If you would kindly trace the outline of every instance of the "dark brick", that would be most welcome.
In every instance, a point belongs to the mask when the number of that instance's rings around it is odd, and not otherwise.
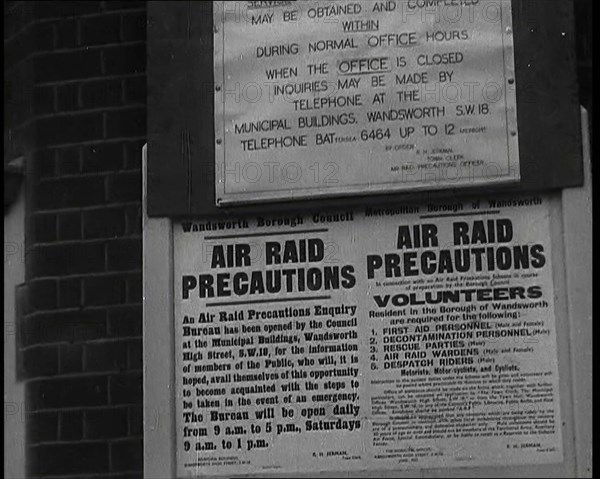
[[[105,408],[90,410],[86,411],[85,418],[85,435],[86,439],[105,439],[123,437],[127,436],[128,430],[128,412],[126,407],[118,408]]]
[[[145,42],[140,44],[123,46],[109,47],[104,50],[105,66],[105,73],[108,75],[113,75],[143,73],[146,71],[146,47]]]
[[[23,330],[26,317],[34,312],[29,299],[29,289],[27,283],[21,283],[15,287],[15,312],[17,323],[11,322],[6,322],[6,327],[7,335],[21,334],[21,338],[17,337],[16,339],[18,346],[26,346],[25,342],[21,340],[23,336]],[[19,257],[23,254],[21,250],[23,246],[17,243],[5,243],[6,258],[5,261],[10,262],[13,255]]]
[[[78,22],[74,19],[64,19],[56,22],[56,49],[67,48],[73,48],[78,46]]]
[[[5,55],[4,86],[4,96],[5,114],[4,121],[14,126],[24,121],[30,116],[30,112],[26,110],[32,92],[30,85],[26,83],[30,76],[29,66],[31,62],[21,62],[19,65],[9,66],[8,60]],[[10,40],[5,46],[5,50],[10,47]]]
[[[142,347],[142,343],[141,339],[137,340],[129,341],[128,352],[128,367],[133,370],[138,369],[142,369],[143,361]]]
[[[61,345],[59,351],[59,369],[61,374],[79,373],[83,371],[83,346],[80,344],[68,344],[66,345]]]
[[[54,50],[55,40],[54,24],[49,22],[44,22],[42,23],[37,23],[32,26],[33,32],[34,44],[37,51],[41,51]]]
[[[30,115],[28,108],[29,102],[31,95],[31,87],[26,84],[30,74],[28,68],[29,62],[22,62],[19,66],[8,71],[5,69],[4,87],[5,109],[5,122],[14,127],[28,119]]]
[[[90,206],[104,203],[104,178],[100,177],[94,177],[90,178],[64,178],[57,180],[46,180],[38,184],[35,193],[35,207],[39,210],[56,209],[60,208]]]
[[[132,436],[143,436],[143,408],[140,406],[131,406],[129,409],[129,434]]]
[[[141,140],[139,141],[135,141],[129,142],[125,144],[125,157],[126,161],[125,168],[128,169],[141,169],[142,150],[146,140]]]
[[[123,41],[142,41],[146,39],[146,20],[147,16],[145,11],[138,12],[128,13],[122,16],[121,35]]]
[[[70,143],[77,143],[85,141],[97,140],[103,138],[103,117],[101,112],[83,114],[54,116],[54,117],[38,119],[36,123],[37,139],[40,145],[49,146]]]
[[[89,376],[87,377],[80,377],[58,378],[34,380],[28,382],[26,386],[28,390],[32,409],[45,409],[99,406],[106,405],[108,396],[107,383],[107,377],[103,376]]]
[[[40,150],[34,154],[34,178],[43,179],[53,177],[56,175],[56,162],[55,149],[49,150]]]
[[[50,159],[49,161],[42,163],[36,164],[34,167],[34,177],[40,180],[45,179],[52,178],[56,176],[56,163],[54,159]]]
[[[22,364],[24,377],[28,378],[35,378],[47,376],[55,376],[58,372],[58,350],[57,346],[36,346],[22,350]]]
[[[146,2],[144,1],[125,0],[125,1],[110,0],[106,2],[106,10],[114,10],[137,9],[142,9],[146,7]]]
[[[108,313],[109,336],[114,337],[139,337],[142,333],[142,310],[140,305],[130,305],[113,308]]]
[[[23,356],[23,361],[24,373],[27,378],[32,378],[55,375],[58,373],[58,346],[35,346],[26,349],[22,352]]]
[[[97,309],[91,310],[60,312],[50,312],[27,317],[23,321],[21,331],[22,345],[26,346],[38,344],[60,342],[77,342],[106,337],[106,311]]]
[[[101,11],[101,2],[88,0],[84,1],[52,1],[44,0],[34,2],[35,13],[35,17],[39,19],[49,18],[72,17],[88,14],[97,13]]]
[[[35,42],[34,35],[30,28],[20,32],[9,40],[5,42],[4,54],[5,70],[16,65],[26,59],[35,49],[34,41]]]
[[[54,412],[30,412],[25,415],[26,421],[26,436],[28,444],[35,444],[43,442],[55,441],[58,437],[58,413]]]
[[[70,443],[68,444],[50,444],[37,446],[30,449],[30,474],[43,476],[67,474],[100,473],[108,470],[108,444],[104,443]]]
[[[55,214],[34,214],[32,218],[34,239],[37,242],[49,242],[57,240],[57,220]]]
[[[114,43],[118,43],[120,39],[120,15],[116,14],[110,14],[97,17],[86,18],[80,19],[81,37],[81,41],[82,45],[97,45]]]
[[[134,108],[120,111],[108,112],[106,122],[106,132],[107,138],[114,138],[136,136],[144,136],[146,133],[146,110],[144,106],[143,108]]]
[[[11,37],[24,27],[31,19],[30,9],[28,2],[19,2],[4,10],[4,39]],[[129,3],[127,2],[116,2],[119,3]],[[136,4],[140,2],[132,2]]]
[[[126,207],[125,213],[126,211],[126,234],[131,235],[140,235],[142,230],[142,212],[141,205],[133,205]]]
[[[81,87],[82,103],[85,108],[98,108],[110,106],[116,106],[122,104],[122,80],[111,79],[109,80],[102,80],[87,82],[83,83]]]
[[[34,79],[36,83],[43,83],[88,78],[102,75],[101,53],[97,50],[81,50],[79,51],[58,52],[44,55],[36,56],[33,63],[34,73]]]
[[[78,110],[80,108],[79,97],[79,90],[80,86],[76,83],[71,83],[69,84],[57,86],[57,101],[58,111],[62,112]]]
[[[137,171],[122,173],[111,176],[109,180],[108,193],[108,202],[121,202],[140,201],[141,197],[141,172]]]
[[[59,280],[59,308],[79,307],[81,304],[81,279],[77,278],[69,278]]]
[[[140,273],[129,275],[127,282],[127,289],[128,293],[127,300],[130,303],[140,303],[142,300],[142,277]]]
[[[81,160],[80,149],[77,147],[67,148],[58,150],[57,155],[57,159],[59,175],[70,175],[79,173],[81,170]]]
[[[55,110],[54,86],[36,86],[33,91],[34,95],[33,97],[34,113],[37,114],[44,114],[53,113]]]
[[[139,468],[142,463],[143,465],[143,454],[142,439],[137,439],[133,440],[119,441],[111,443],[112,471],[130,471]]]
[[[136,269],[140,269],[142,262],[142,245],[141,238],[137,239],[121,239],[109,241],[107,245],[107,269],[110,271],[127,271]]]
[[[147,81],[145,76],[138,76],[140,77],[125,78],[125,99],[126,103],[131,104],[147,104]]]
[[[123,143],[117,142],[90,145],[83,147],[83,172],[99,172],[120,170],[123,166],[124,160],[124,148]]]
[[[59,240],[76,240],[81,239],[82,222],[81,213],[76,211],[77,212],[60,213],[58,217]]]
[[[97,243],[75,243],[71,244],[58,244],[43,246],[35,246],[28,254],[26,260],[26,266],[33,276],[37,277],[101,272],[105,270],[105,249],[103,244]]]
[[[57,306],[57,284],[56,280],[33,280],[28,283],[29,299],[31,307],[35,310],[44,310],[55,309]]]
[[[77,441],[83,438],[83,411],[62,411],[60,414],[59,439],[65,441]]]
[[[112,275],[108,276],[94,277],[84,279],[84,306],[96,306],[122,304],[126,302],[126,280],[123,276],[117,275]]]
[[[121,371],[127,369],[127,342],[121,341],[111,341],[113,342],[92,343],[85,346],[85,370],[90,372],[109,371]]]
[[[112,404],[137,404],[142,402],[142,376],[141,372],[133,372],[131,373],[125,373],[111,376],[109,380],[111,395],[110,399]]]
[[[110,476],[110,479],[143,479],[143,473],[144,472],[141,471],[137,472],[131,472],[119,474],[114,474]]]
[[[125,218],[123,208],[103,208],[105,209],[90,210],[83,212],[84,222],[84,234],[85,238],[112,238],[122,236],[125,232]]]
[[[10,131],[10,136],[7,135],[8,131],[5,129],[4,133],[5,143],[5,152],[6,158],[10,158],[12,159],[26,155],[26,145],[31,141],[30,139],[31,125],[26,124],[16,127]],[[35,172],[34,177],[35,179]]]

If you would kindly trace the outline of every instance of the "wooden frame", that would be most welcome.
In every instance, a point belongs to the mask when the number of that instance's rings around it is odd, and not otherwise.
[[[360,196],[224,207],[217,207],[215,201],[215,163],[213,44],[213,23],[212,2],[148,2],[147,46],[148,50],[148,212],[150,217],[164,216],[179,217],[188,215],[217,216],[301,210],[330,209],[368,204],[419,202],[451,196],[462,197],[490,193],[490,188],[449,189],[434,193],[420,192]],[[493,191],[545,191],[582,185],[583,169],[581,158],[581,136],[576,68],[573,0],[555,0],[550,8],[541,0],[512,0],[514,35],[521,181],[514,186],[496,186]]]

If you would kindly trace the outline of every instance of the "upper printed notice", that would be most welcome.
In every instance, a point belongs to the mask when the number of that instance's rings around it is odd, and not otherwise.
[[[519,161],[511,0],[437,0],[341,1],[256,1],[214,2],[215,133],[216,203],[221,205],[347,195],[358,195],[428,189],[461,188],[519,181]]]

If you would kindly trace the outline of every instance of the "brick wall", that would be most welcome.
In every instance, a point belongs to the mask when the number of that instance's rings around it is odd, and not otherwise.
[[[141,477],[143,466],[142,450],[141,237],[141,190],[140,155],[146,133],[145,2],[91,1],[5,2],[5,80],[5,100],[8,95],[10,130],[5,129],[5,156],[25,156],[27,201],[25,260],[27,285],[20,326],[22,376],[26,382],[27,471],[31,477]]]

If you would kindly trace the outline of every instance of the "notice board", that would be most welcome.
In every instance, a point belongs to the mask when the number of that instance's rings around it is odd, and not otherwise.
[[[212,2],[148,2],[148,211],[151,216],[234,216],[268,211],[275,212],[335,208],[395,202],[420,201],[424,198],[469,196],[483,192],[483,188],[450,185],[440,190],[398,192],[315,199],[311,197],[289,201],[268,202],[258,205],[234,203],[228,206],[217,206],[217,196],[215,160],[220,154],[215,129],[215,101],[220,97],[216,89],[221,84],[214,76],[215,42],[220,33]],[[497,184],[494,188],[513,192],[544,191],[582,184],[581,141],[576,69],[573,6],[571,0],[554,0],[550,9],[545,0],[512,0],[511,6],[514,53],[518,153],[520,182],[505,185]],[[320,182],[333,172],[331,168],[309,171],[312,175],[319,174]],[[247,178],[256,178],[256,170],[246,167]],[[260,38],[248,38],[256,51]],[[379,144],[376,125],[373,144]],[[293,178],[295,171],[291,166],[287,174]],[[340,174],[340,178],[349,178],[351,173]],[[505,31],[504,38],[509,41],[511,35]],[[390,181],[399,172],[390,172]],[[229,174],[236,175],[235,167]]]
[[[184,221],[173,224],[175,372],[175,425],[177,477],[213,475],[349,471],[555,463],[563,461],[549,202],[546,197],[532,196],[381,209],[350,210],[306,216],[254,217],[238,222]]]
[[[327,4],[320,2],[216,2],[214,7],[215,131],[216,143],[215,160],[217,205],[304,198],[469,187],[519,181],[520,176],[511,0],[435,3],[411,1],[381,2],[348,0]]]

